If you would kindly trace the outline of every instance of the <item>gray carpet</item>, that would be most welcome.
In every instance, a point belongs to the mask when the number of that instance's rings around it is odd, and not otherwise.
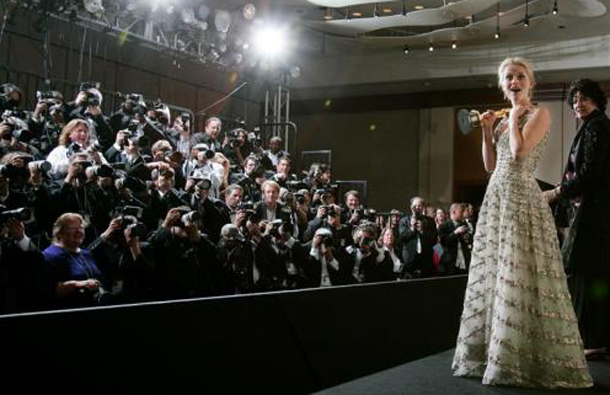
[[[496,387],[482,386],[479,379],[453,377],[450,370],[454,349],[415,361],[321,391],[316,393],[320,395],[357,395],[361,394],[374,395],[391,395],[406,394],[429,395],[465,395],[476,394],[487,395],[496,394],[503,395],[516,394],[532,395],[536,394],[571,395],[578,395],[582,394],[591,395],[610,395],[610,359],[589,362],[590,370],[595,382],[595,387],[591,389],[573,390],[561,389],[555,390],[525,389],[510,387]]]

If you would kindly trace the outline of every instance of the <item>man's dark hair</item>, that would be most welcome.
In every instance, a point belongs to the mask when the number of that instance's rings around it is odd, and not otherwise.
[[[605,112],[606,107],[607,103],[607,99],[599,83],[590,79],[580,79],[573,82],[570,87],[567,97],[567,101],[570,108],[573,108],[573,101],[577,91],[578,92],[594,101],[601,112]]]

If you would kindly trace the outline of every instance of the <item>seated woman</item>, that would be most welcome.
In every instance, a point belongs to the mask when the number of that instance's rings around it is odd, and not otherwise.
[[[100,304],[101,296],[105,294],[102,284],[102,275],[94,258],[89,251],[80,248],[85,236],[85,222],[81,215],[74,213],[64,213],[56,221],[53,227],[53,244],[43,251],[45,261],[48,266],[49,279],[53,288],[56,299],[55,307],[85,307]]]

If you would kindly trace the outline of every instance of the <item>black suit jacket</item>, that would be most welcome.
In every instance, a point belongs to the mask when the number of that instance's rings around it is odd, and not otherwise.
[[[446,274],[453,274],[456,270],[456,263],[458,255],[458,246],[462,246],[461,247],[467,269],[469,267],[471,255],[471,243],[469,242],[472,238],[472,236],[469,232],[461,235],[454,234],[454,232],[460,225],[467,225],[463,222],[457,224],[452,220],[448,220],[440,226],[438,231],[443,249],[440,264],[440,270]]]

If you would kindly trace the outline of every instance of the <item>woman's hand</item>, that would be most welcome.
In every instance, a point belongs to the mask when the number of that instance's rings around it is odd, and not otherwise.
[[[481,125],[483,130],[486,134],[490,134],[497,119],[495,112],[491,110],[487,110],[487,111],[480,115],[481,123]]]

